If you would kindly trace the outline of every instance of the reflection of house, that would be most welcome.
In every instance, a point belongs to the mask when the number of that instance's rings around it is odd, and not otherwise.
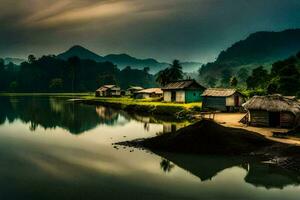
[[[163,123],[163,133],[175,132],[176,131],[186,126],[184,125],[186,124],[182,124],[176,123],[177,124],[168,123]]]
[[[135,97],[133,98],[140,99],[153,98],[158,97],[162,97],[163,93],[164,92],[160,89],[162,88],[149,88],[147,89],[141,90],[137,92],[135,92],[133,96]]]
[[[290,127],[298,125],[299,121],[300,113],[300,103],[294,98],[285,97],[277,94],[278,95],[259,96],[255,96],[248,101],[242,106],[248,111],[249,115],[249,119],[250,125],[257,126],[283,127]]]
[[[233,111],[241,108],[242,104],[246,101],[243,95],[235,89],[215,88],[209,88],[204,91],[203,96],[202,106],[203,110],[210,110],[229,111]]]
[[[202,100],[202,93],[206,89],[194,80],[182,80],[180,81],[172,82],[168,84],[163,88],[163,93],[165,103],[166,102],[176,102],[185,103],[198,102]]]
[[[96,108],[96,112],[98,116],[102,119],[110,121],[115,120],[117,120],[119,115],[120,114],[116,111],[108,107],[101,106],[97,106]]]
[[[110,97],[119,96],[121,95],[121,91],[120,88],[115,85],[103,85],[103,86],[96,90],[95,95],[97,97]]]
[[[143,90],[144,88],[137,86],[133,86],[129,88],[128,88],[126,92],[126,95],[130,96],[134,94],[136,92]]]

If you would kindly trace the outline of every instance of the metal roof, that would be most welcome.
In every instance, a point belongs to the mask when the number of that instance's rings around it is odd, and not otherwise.
[[[178,80],[180,81],[176,81],[168,83],[165,87],[161,88],[164,90],[181,89],[186,89],[192,86],[194,86],[196,88],[203,88],[204,90],[204,87],[202,86],[194,80]]]
[[[206,89],[203,93],[202,96],[206,96],[219,97],[226,97],[231,96],[237,92],[237,90],[235,89],[219,88],[210,88]]]
[[[163,92],[161,88],[150,88],[142,90],[141,90],[135,93],[147,93],[151,94],[154,93],[158,94],[162,94]]]

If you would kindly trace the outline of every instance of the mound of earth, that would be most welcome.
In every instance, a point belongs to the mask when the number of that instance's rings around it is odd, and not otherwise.
[[[241,129],[225,127],[210,120],[201,120],[201,121],[172,133],[167,133],[151,138],[118,143],[119,145],[123,145],[146,148],[155,151],[177,152],[182,153],[202,153],[225,154],[231,154],[236,155],[247,154],[273,145],[273,142],[256,133]]]

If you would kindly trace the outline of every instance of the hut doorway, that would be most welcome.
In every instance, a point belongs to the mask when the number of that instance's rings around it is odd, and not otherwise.
[[[234,103],[235,107],[238,107],[240,103],[239,101],[239,97],[240,96],[236,95],[234,97]]]
[[[171,102],[175,102],[176,100],[176,91],[172,91],[171,94]]]
[[[280,125],[280,112],[269,112],[269,126],[272,127],[279,127]]]

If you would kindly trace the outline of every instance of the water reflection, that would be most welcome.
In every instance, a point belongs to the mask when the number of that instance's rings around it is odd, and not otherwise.
[[[112,108],[100,106],[97,107],[88,105],[80,105],[73,102],[69,102],[65,99],[54,97],[0,97],[0,125],[3,124],[7,120],[11,123],[18,119],[25,123],[28,123],[30,131],[35,131],[38,126],[42,127],[45,129],[53,129],[59,127],[63,128],[74,134],[79,134],[95,128],[100,124],[104,124],[108,126],[115,126],[116,124],[121,126],[127,123],[131,120],[139,121],[144,123],[144,129],[149,132],[150,123],[161,123],[163,119],[159,119],[153,116],[142,116],[135,114],[130,115],[125,112],[112,109]],[[163,131],[168,131],[171,129],[167,129]]]
[[[169,119],[152,116],[131,115],[125,112],[108,108],[74,104],[63,99],[51,97],[0,97],[0,199],[127,199],[249,199],[249,194],[255,194],[252,199],[299,199],[300,187],[296,187],[300,183],[298,174],[284,171],[241,157],[227,157],[207,155],[186,155],[156,152],[157,155],[133,148],[115,148],[110,144],[121,141],[153,136],[159,132],[164,132],[174,131],[185,125]],[[70,132],[74,134],[87,133],[75,136],[69,134]],[[36,132],[30,132],[29,127]]]
[[[257,187],[263,187],[267,189],[276,188],[282,189],[287,186],[292,185],[296,186],[300,184],[300,175],[296,173],[289,171],[283,170],[273,166],[251,159],[243,157],[215,156],[211,155],[197,156],[193,155],[165,153],[160,152],[156,154],[164,157],[160,163],[161,169],[165,172],[170,172],[173,167],[171,163],[173,163],[176,165],[198,177],[203,182],[210,181],[220,173],[225,170],[234,167],[238,167],[244,169],[247,173],[244,179],[246,182]]]

